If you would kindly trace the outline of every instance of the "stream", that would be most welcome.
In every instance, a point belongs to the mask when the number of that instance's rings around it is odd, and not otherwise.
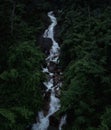
[[[45,60],[47,65],[44,69],[43,67],[43,73],[46,73],[48,78],[46,79],[48,80],[43,83],[46,88],[46,93],[45,91],[44,97],[47,92],[50,92],[50,96],[49,109],[47,113],[48,114],[44,114],[44,111],[42,111],[38,112],[38,117],[37,123],[33,124],[32,130],[48,130],[50,123],[49,117],[51,116],[59,110],[61,105],[60,104],[60,98],[59,100],[60,93],[60,89],[62,85],[61,77],[62,73],[61,70],[58,69],[59,60],[60,52],[60,48],[59,44],[55,41],[54,36],[54,28],[57,24],[57,22],[56,18],[53,13],[53,11],[49,11],[51,12],[48,12],[48,17],[50,18],[51,22],[51,23],[48,28],[49,29],[46,29],[43,35],[43,38],[50,38],[52,41],[52,46],[49,53],[48,57]],[[62,126],[66,123],[66,115],[62,116],[64,117],[61,117],[58,128],[58,130],[62,130]],[[52,71],[50,71],[51,65],[53,68],[53,64],[57,68]]]

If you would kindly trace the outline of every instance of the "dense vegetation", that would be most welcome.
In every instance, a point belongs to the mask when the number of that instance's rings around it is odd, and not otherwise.
[[[41,83],[44,77],[42,73],[41,72],[41,63],[43,60],[44,56],[38,47],[37,48],[38,41],[36,41],[37,37],[45,27],[44,16],[46,17],[46,14],[48,6],[41,9],[41,5],[42,5],[41,1],[36,2],[31,0],[24,1],[20,0],[19,1],[11,0],[1,0],[0,3],[0,26],[1,24],[0,31],[0,129],[3,130],[21,130],[25,129],[26,126],[34,122],[35,117],[38,110],[41,109],[43,103],[42,100],[42,96]]]
[[[0,49],[0,120],[1,124],[0,125],[0,130],[23,130],[29,124],[34,123],[35,116],[38,110],[41,109],[43,104],[42,100],[42,89],[41,84],[44,79],[44,77],[41,71],[41,63],[44,58],[44,54],[42,53],[37,45],[39,35],[42,34],[47,25],[46,22],[46,13],[50,10],[55,10],[59,9],[58,13],[58,17],[59,25],[61,29],[59,30],[61,45],[61,55],[60,59],[64,74],[64,79],[61,98],[61,113],[67,113],[67,124],[65,130],[111,130],[111,105],[110,101],[111,95],[111,0],[18,0],[1,0],[0,3]]]
[[[85,2],[77,0],[78,1],[69,0],[71,1],[65,1],[67,5],[64,5],[61,15],[60,21],[61,29],[62,29],[61,33],[61,37],[63,42],[61,48],[61,62],[64,72],[64,78],[63,89],[61,98],[62,108],[61,112],[66,112],[68,116],[67,121],[67,127],[64,129],[73,130],[111,130],[111,101],[110,103],[111,95],[111,21],[111,7],[109,1],[85,1]]]

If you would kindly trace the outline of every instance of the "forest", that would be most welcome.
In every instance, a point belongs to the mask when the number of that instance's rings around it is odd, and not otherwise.
[[[39,42],[40,37],[49,24],[49,21],[47,17],[47,12],[51,10],[55,11],[58,22],[57,32],[55,33],[58,41],[59,41],[61,49],[60,60],[60,65],[62,69],[63,73],[63,84],[61,90],[61,94],[60,98],[61,102],[61,107],[59,113],[63,113],[67,114],[66,126],[65,124],[62,130],[111,130],[111,58],[111,0],[39,0],[1,0],[0,3],[0,63],[0,130],[27,130],[26,126],[29,126],[35,122],[36,115],[39,110],[41,110],[44,105],[43,98],[43,93],[44,91],[42,82],[44,81],[45,77],[41,70],[41,67],[44,60],[45,55],[39,45],[40,41]]]

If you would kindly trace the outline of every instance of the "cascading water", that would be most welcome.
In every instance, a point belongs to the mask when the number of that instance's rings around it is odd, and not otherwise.
[[[57,24],[57,21],[53,14],[53,11],[52,11],[48,13],[48,17],[49,17],[51,21],[51,25],[45,30],[43,37],[46,38],[50,38],[52,41],[52,46],[50,50],[49,56],[46,58],[46,62],[47,66],[46,68],[43,68],[43,72],[46,73],[48,73],[48,77],[49,77],[48,81],[44,82],[44,86],[45,85],[47,89],[46,91],[47,93],[50,89],[51,95],[50,93],[50,97],[49,110],[46,116],[44,116],[44,112],[42,111],[38,113],[38,117],[39,121],[35,124],[33,126],[32,130],[47,130],[47,129],[49,125],[49,117],[54,114],[54,113],[60,109],[60,99],[56,97],[56,93],[59,92],[60,92],[60,88],[62,84],[62,83],[63,82],[59,81],[55,83],[55,81],[54,77],[57,77],[55,72],[50,72],[50,70],[48,68],[50,67],[50,63],[52,62],[57,65],[58,65],[59,61],[60,49],[59,45],[54,39],[54,28]],[[61,130],[63,125],[65,124],[66,116],[63,116],[61,119],[59,127],[59,130]],[[59,78],[61,73],[61,71],[58,75]]]
[[[64,115],[61,119],[59,126],[59,130],[62,130],[62,126],[67,123],[66,122],[67,115]]]

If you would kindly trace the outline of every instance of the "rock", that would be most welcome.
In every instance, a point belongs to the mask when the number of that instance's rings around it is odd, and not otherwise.
[[[49,126],[47,130],[59,130],[59,129],[52,126]]]
[[[60,80],[60,75],[59,75],[56,73],[55,72],[54,79],[54,85],[56,85],[60,82],[61,78]]]
[[[49,91],[45,94],[44,99],[44,103],[43,110],[45,117],[48,113],[49,109],[50,97],[50,91]]]
[[[45,93],[44,100],[48,102],[50,101],[50,96],[51,92],[49,91]]]
[[[50,62],[49,67],[48,65],[48,70],[52,73],[54,73],[57,68],[57,66],[54,62]]]
[[[47,55],[48,55],[52,45],[52,40],[49,38],[45,38],[41,37],[39,41],[39,45],[42,51]]]
[[[48,113],[49,109],[49,102],[45,102],[44,104],[43,111],[45,117]]]
[[[58,24],[56,27],[55,25],[54,32],[55,32],[54,39],[60,44],[61,43],[60,38],[60,34],[61,36],[60,31],[61,33],[60,28]]]
[[[59,90],[55,90],[55,96],[59,98],[60,98],[61,93],[60,88]]]
[[[51,115],[49,119],[50,121],[50,126],[52,126],[56,128],[58,128],[59,124],[59,120],[57,119],[55,115]]]
[[[32,125],[27,125],[25,129],[26,130],[32,130]]]

